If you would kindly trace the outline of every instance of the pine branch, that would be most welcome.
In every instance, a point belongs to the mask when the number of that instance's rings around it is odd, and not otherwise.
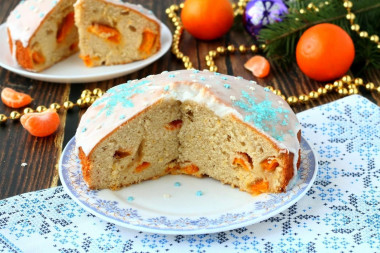
[[[289,13],[285,15],[283,21],[269,25],[261,30],[259,36],[259,41],[267,44],[266,53],[271,59],[278,62],[287,64],[295,59],[295,48],[299,38],[306,29],[314,25],[321,23],[333,23],[340,26],[350,34],[354,41],[357,54],[357,58],[359,62],[365,62],[365,67],[380,67],[380,50],[375,50],[374,44],[367,39],[361,38],[351,31],[349,22],[346,18],[347,11],[343,6],[343,1],[337,0],[332,0],[329,5],[325,5],[321,7],[319,12],[311,11],[306,11],[305,15],[298,12],[301,8],[305,10],[307,5],[312,2],[316,6],[321,6],[326,1],[318,0],[311,1],[299,0],[294,2],[289,3]],[[353,0],[353,7],[352,12],[358,17],[354,20],[360,25],[361,30],[366,30],[370,34],[374,34],[380,32],[380,26],[378,18],[380,15],[380,0]]]

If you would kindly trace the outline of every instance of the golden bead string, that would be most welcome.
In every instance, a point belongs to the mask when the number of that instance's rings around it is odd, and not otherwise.
[[[348,75],[345,75],[340,79],[319,88],[315,91],[311,91],[307,94],[302,94],[298,96],[290,96],[286,98],[281,92],[281,91],[270,86],[266,87],[276,94],[280,96],[291,105],[295,105],[299,103],[305,103],[318,98],[330,92],[336,92],[342,96],[360,93],[359,92],[359,87],[362,86],[371,91],[375,90],[380,94],[380,86],[376,87],[373,82],[364,83],[363,79],[359,78],[354,78]],[[180,5],[172,5],[165,11],[175,27],[175,31],[173,37],[172,52],[176,57],[182,61],[186,69],[192,69],[193,65],[189,57],[180,50],[180,43],[184,28],[177,12],[185,6],[182,2]],[[238,52],[242,54],[247,53],[257,53],[261,50],[265,49],[266,44],[250,45],[251,46],[242,45],[236,46],[231,44],[226,47],[222,46],[217,47],[215,50],[210,50],[204,58],[207,66],[211,72],[219,71],[214,60],[217,56],[221,56],[227,54],[231,54]],[[360,30],[359,24],[354,23],[355,16],[351,11],[353,4],[348,0],[343,0],[343,5],[347,10],[347,14],[346,18],[350,21],[352,30],[357,31],[360,37],[368,37],[368,33]],[[302,15],[308,11],[312,11],[319,12],[322,7],[330,4],[329,1],[325,1],[318,7],[312,3],[308,4],[306,9],[300,9],[299,11]],[[239,0],[237,4],[233,4],[234,12],[235,16],[243,14],[246,4],[249,0]],[[377,43],[377,47],[380,49],[379,37],[376,35],[372,35],[368,38],[375,43]]]
[[[74,103],[75,102],[69,101],[65,101],[62,105],[58,103],[53,103],[49,105],[49,107],[42,105],[37,106],[35,110],[29,107],[25,108],[22,112],[14,111],[13,111],[7,116],[4,114],[0,114],[0,123],[5,123],[8,119],[13,120],[17,120],[23,115],[29,113],[37,112],[41,112],[45,111],[49,108],[58,111],[63,108],[63,109],[68,110],[75,108],[73,107],[85,108],[91,105],[97,99],[101,96],[103,95],[104,91],[98,88],[96,88],[92,91],[87,89],[82,91],[80,98]]]
[[[346,19],[349,20],[351,27],[350,27],[352,31],[356,32],[359,36],[363,38],[367,38],[371,41],[377,44],[377,48],[380,49],[380,43],[379,36],[377,35],[369,35],[367,31],[360,30],[360,25],[354,22],[356,17],[354,13],[351,12],[352,6],[353,8],[353,4],[352,2],[348,0],[344,0],[343,5],[344,7],[347,11]]]

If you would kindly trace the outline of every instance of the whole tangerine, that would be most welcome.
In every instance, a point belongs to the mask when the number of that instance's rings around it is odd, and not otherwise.
[[[211,40],[216,39],[222,36],[229,31],[233,24],[234,18],[232,5],[229,0],[186,0],[182,9],[181,14],[181,18],[184,28],[192,35],[196,38],[204,40]]]
[[[296,52],[296,58],[298,66],[304,74],[313,79],[319,81],[330,81],[341,77],[348,71],[355,57],[355,48],[352,40],[348,33],[338,26],[330,23],[323,23],[311,27],[304,32],[297,43]]]

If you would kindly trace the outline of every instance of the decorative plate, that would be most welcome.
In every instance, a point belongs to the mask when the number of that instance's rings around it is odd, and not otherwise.
[[[298,176],[293,185],[286,193],[274,194],[264,194],[254,197],[210,178],[199,178],[183,175],[170,175],[157,179],[130,186],[117,191],[105,190],[89,190],[82,178],[80,162],[75,151],[75,140],[73,137],[64,150],[60,161],[59,172],[63,186],[72,198],[87,211],[105,220],[127,228],[153,233],[168,234],[200,234],[217,232],[229,230],[253,224],[273,216],[288,208],[305,195],[313,183],[317,172],[317,160],[309,144],[303,138],[301,142],[301,165]]]
[[[0,25],[0,48],[2,52],[0,55],[0,66],[8,70],[23,76],[38,80],[59,83],[79,83],[100,81],[119,77],[134,72],[152,63],[157,60],[165,54],[171,46],[172,40],[172,35],[168,27],[161,23],[161,48],[157,53],[146,59],[122,65],[104,66],[89,68],[85,66],[83,62],[79,57],[79,53],[73,55],[62,61],[43,71],[38,73],[26,71],[15,63],[9,50],[8,37],[7,35],[6,24]]]

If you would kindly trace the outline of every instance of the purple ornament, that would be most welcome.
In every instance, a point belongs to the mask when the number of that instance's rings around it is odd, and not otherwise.
[[[265,25],[274,23],[275,22],[282,22],[281,16],[288,12],[288,8],[282,0],[253,0],[248,2],[245,9],[243,17],[243,23],[246,30],[256,39],[260,31]]]

